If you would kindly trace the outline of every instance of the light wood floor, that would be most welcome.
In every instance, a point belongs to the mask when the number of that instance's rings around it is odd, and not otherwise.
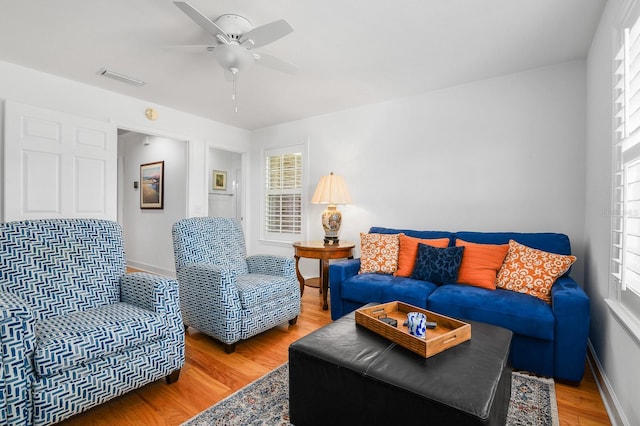
[[[301,314],[295,326],[282,325],[238,344],[234,354],[225,354],[220,344],[202,333],[189,329],[186,338],[186,362],[178,382],[168,386],[162,379],[70,419],[63,425],[178,425],[288,360],[288,346],[294,341],[330,322],[330,312],[321,310],[322,301],[317,289],[307,288],[304,294]],[[556,384],[557,399],[561,426],[572,425],[610,425],[609,420],[591,372],[587,367],[587,374],[578,387],[561,384]]]

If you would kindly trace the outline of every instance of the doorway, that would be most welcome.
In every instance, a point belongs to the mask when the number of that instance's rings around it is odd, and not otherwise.
[[[118,134],[118,221],[123,229],[127,266],[164,275],[175,276],[175,272],[172,235],[172,227],[175,222],[187,216],[188,170],[187,158],[188,146],[187,142],[154,135],[119,129]],[[163,197],[162,208],[145,209],[141,205],[141,196],[142,184],[140,176],[141,166],[145,164],[163,162]]]
[[[210,147],[208,158],[208,211],[207,215],[210,217],[229,217],[237,219],[241,224],[243,219],[242,208],[243,185],[242,184],[242,154],[237,152],[230,151],[218,148]]]

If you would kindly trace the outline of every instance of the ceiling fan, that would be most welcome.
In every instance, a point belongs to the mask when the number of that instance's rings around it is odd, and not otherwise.
[[[253,50],[255,48],[269,44],[287,35],[293,31],[292,27],[283,19],[254,28],[252,23],[245,17],[235,14],[223,14],[214,21],[203,14],[187,2],[177,1],[173,3],[198,25],[212,35],[215,39],[215,44],[201,46],[207,50],[213,52],[219,64],[224,68],[226,77],[235,82],[238,74],[249,67],[255,62],[279,71],[292,74],[298,70],[296,66],[275,56]]]

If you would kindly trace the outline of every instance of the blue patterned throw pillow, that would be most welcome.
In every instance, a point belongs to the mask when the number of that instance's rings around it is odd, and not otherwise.
[[[432,282],[439,285],[446,283],[455,283],[457,280],[458,273],[462,258],[464,246],[455,247],[439,248],[420,243],[418,247],[418,252],[411,278],[426,281]]]

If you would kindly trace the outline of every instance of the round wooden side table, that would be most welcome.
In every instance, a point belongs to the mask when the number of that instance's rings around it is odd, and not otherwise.
[[[321,240],[314,240],[310,241],[302,241],[294,242],[293,246],[295,250],[296,271],[300,286],[301,295],[303,294],[305,285],[316,287],[320,287],[323,299],[323,310],[328,310],[328,305],[327,300],[329,276],[329,261],[332,259],[342,259],[344,258],[353,259],[353,250],[356,244],[345,241],[341,241],[337,244],[326,244]],[[302,258],[320,259],[319,277],[304,279],[299,270],[299,259]]]

